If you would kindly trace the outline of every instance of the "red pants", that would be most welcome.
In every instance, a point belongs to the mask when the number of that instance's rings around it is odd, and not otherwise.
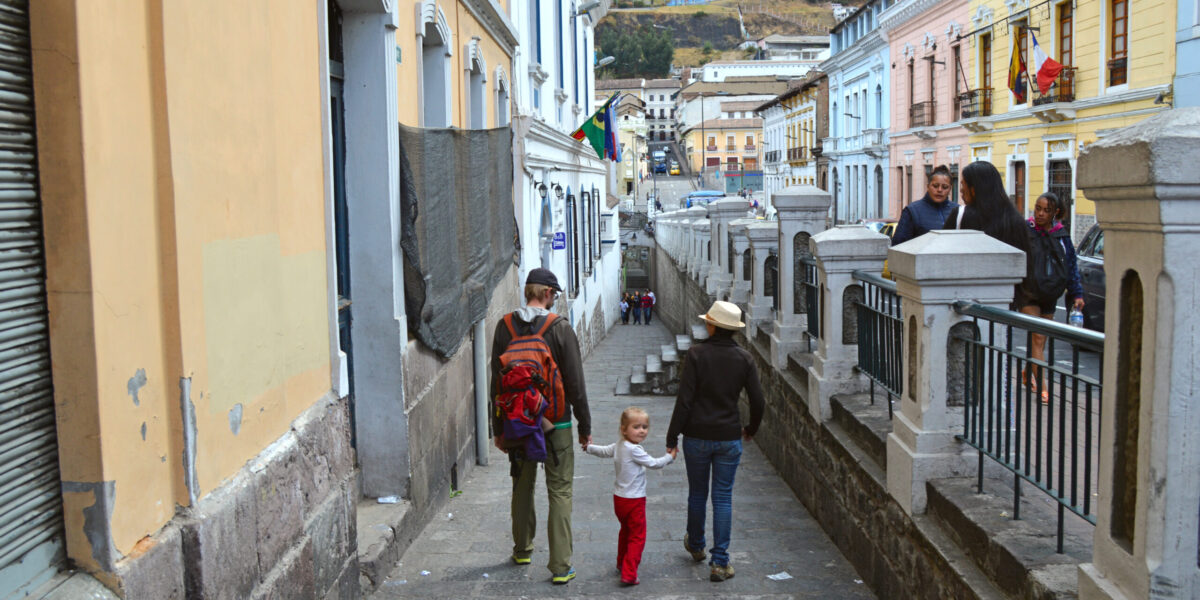
[[[621,525],[618,543],[617,565],[621,572],[621,580],[630,584],[638,581],[638,571],[646,540],[646,498],[625,498],[614,495],[614,511]]]

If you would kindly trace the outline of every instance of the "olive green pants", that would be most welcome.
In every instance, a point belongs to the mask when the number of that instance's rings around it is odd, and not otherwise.
[[[571,428],[554,429],[547,435],[548,451],[557,456],[557,465],[552,457],[547,458],[545,469],[549,511],[547,526],[549,542],[549,561],[547,566],[553,575],[566,572],[572,565],[573,544],[571,523],[574,450],[574,441]],[[530,557],[533,551],[533,543],[537,526],[534,501],[534,491],[539,463],[517,460],[513,486],[511,506],[512,534],[514,542],[513,555],[520,558]]]

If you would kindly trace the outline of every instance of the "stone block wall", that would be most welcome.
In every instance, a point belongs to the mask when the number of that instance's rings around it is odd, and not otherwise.
[[[689,333],[691,325],[700,323],[696,316],[706,313],[712,301],[700,284],[678,268],[675,262],[665,250],[656,246],[654,250],[654,274],[653,287],[657,300],[654,317],[663,321],[671,331],[680,334]]]
[[[357,493],[347,400],[323,399],[312,406],[293,423],[291,429],[217,489],[200,499],[194,507],[185,508],[163,529],[139,543],[140,552],[131,554],[116,565],[123,597],[131,599],[175,599],[318,598],[348,600],[359,597],[355,508]]]

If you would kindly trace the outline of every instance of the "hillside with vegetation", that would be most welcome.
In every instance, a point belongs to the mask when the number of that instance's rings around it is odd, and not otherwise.
[[[699,66],[714,60],[742,59],[753,56],[753,50],[741,50],[743,43],[773,34],[796,35],[824,35],[835,24],[830,3],[801,0],[764,0],[745,2],[734,0],[713,0],[707,3],[668,7],[665,0],[617,0],[613,8],[597,26],[597,43],[599,51],[617,58],[613,66],[601,73],[601,77],[663,77],[666,73],[639,71],[645,63],[638,63],[639,67],[616,67],[630,55],[627,47],[621,57],[616,53],[618,40],[623,37],[628,45],[630,38],[644,36],[643,32],[659,32],[669,37],[673,46],[673,63],[678,66]],[[862,2],[842,2],[848,7]]]

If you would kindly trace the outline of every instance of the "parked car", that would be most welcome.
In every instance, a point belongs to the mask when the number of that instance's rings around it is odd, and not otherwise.
[[[686,198],[685,208],[689,208],[695,205],[705,205],[708,203],[725,197],[725,193],[720,191],[710,190],[699,190],[689,193]]]
[[[680,175],[681,171],[679,163],[675,161],[671,161],[669,169],[669,175],[676,176]]]
[[[661,161],[655,163],[653,169],[654,167],[654,173],[661,173],[666,174],[668,169],[666,163]]]
[[[891,238],[894,233],[897,223],[896,221],[884,220],[870,220],[862,222],[864,226],[878,233],[882,233],[890,238]]]
[[[1104,233],[1097,223],[1084,236],[1077,248],[1077,256],[1085,303],[1083,311],[1085,327],[1100,332],[1104,332],[1105,293],[1106,279],[1104,269]]]

